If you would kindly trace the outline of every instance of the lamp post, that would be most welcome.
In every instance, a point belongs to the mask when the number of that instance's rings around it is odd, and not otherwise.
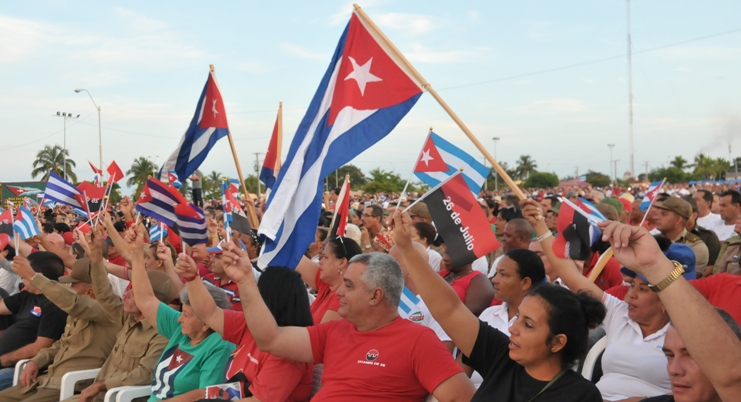
[[[493,137],[494,145],[494,159],[497,160],[497,143],[500,139],[500,137]],[[498,191],[498,175],[495,170],[495,191]]]
[[[615,181],[616,179],[616,172],[613,173],[613,152],[612,152],[615,145],[616,144],[608,144],[608,146],[610,149],[610,165],[612,180]]]
[[[99,169],[104,170],[102,154],[102,144],[101,121],[101,111],[100,106],[98,106],[87,89],[81,88],[73,90],[77,93],[83,92],[83,91],[87,93],[97,110],[98,114],[99,141]]]
[[[67,179],[67,158],[66,137],[66,122],[68,118],[77,119],[81,115],[77,114],[74,118],[71,113],[65,112],[61,112],[57,111],[55,116],[62,117],[64,122],[63,129],[63,170],[63,176],[66,181]]]

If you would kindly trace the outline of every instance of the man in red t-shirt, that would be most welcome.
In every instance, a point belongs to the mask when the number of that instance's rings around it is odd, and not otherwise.
[[[225,272],[222,256],[222,251],[221,244],[213,247],[208,248],[207,251],[211,254],[211,258],[206,260],[207,267],[210,272],[202,277],[203,281],[208,283],[225,291],[229,300],[232,304],[233,310],[242,311],[241,300],[239,296],[239,290],[236,282],[232,281]]]
[[[337,291],[340,301],[339,315],[345,318],[310,327],[279,327],[262,299],[251,271],[251,265],[247,253],[228,243],[223,255],[226,271],[232,279],[238,283],[241,296],[250,310],[245,316],[248,327],[260,350],[288,359],[309,363],[324,363],[322,387],[312,401],[421,401],[430,393],[439,401],[468,401],[473,396],[474,388],[452,356],[432,330],[399,317],[398,307],[403,285],[403,275],[397,263],[388,254],[376,253],[361,254],[352,259],[344,276],[344,283]]]

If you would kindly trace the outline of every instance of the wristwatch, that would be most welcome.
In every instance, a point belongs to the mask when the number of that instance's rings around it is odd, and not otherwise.
[[[364,247],[366,250],[371,249],[372,246],[370,244],[366,244]]]
[[[655,285],[648,284],[650,290],[657,293],[663,290],[667,287],[677,279],[685,272],[682,264],[676,261],[670,261],[675,265],[675,269],[664,279],[660,282]]]

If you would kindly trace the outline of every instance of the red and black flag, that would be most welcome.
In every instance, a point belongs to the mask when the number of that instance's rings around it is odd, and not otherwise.
[[[346,229],[348,221],[350,200],[350,181],[348,176],[346,178],[335,205],[333,218],[330,227],[331,228],[329,238],[333,239],[338,236],[345,236]]]
[[[9,208],[0,214],[0,233],[6,233],[9,237],[13,237],[14,233],[13,226],[13,219],[12,212]]]
[[[575,204],[566,199],[561,205],[559,212],[557,224],[558,235],[553,244],[553,252],[560,258],[567,258],[577,260],[585,260],[589,257],[591,247],[598,239],[602,233],[596,225],[598,221],[605,220],[604,216],[591,204],[587,201],[579,198]]]
[[[479,205],[464,178],[460,173],[456,173],[427,194],[424,199],[439,234],[445,241],[453,266],[460,267],[468,264],[500,247],[486,216]]]
[[[105,187],[99,187],[89,182],[85,181],[76,186],[83,193],[86,198],[87,202],[87,209],[90,214],[94,214],[100,211],[103,201],[105,197],[106,189]],[[88,217],[92,219],[92,216]]]

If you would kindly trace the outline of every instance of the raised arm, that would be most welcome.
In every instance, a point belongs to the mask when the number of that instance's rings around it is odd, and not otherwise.
[[[146,319],[153,327],[157,328],[157,318],[160,302],[155,295],[145,269],[143,253],[132,253],[132,265],[131,280],[136,304]],[[138,228],[136,232],[136,236],[132,241],[141,249],[143,246],[143,238],[144,236],[142,228]]]
[[[108,278],[108,273],[105,266],[102,254],[103,230],[100,226],[96,226],[92,231],[92,241],[90,254],[91,264],[90,274],[93,290],[97,301],[105,308],[113,314],[120,318],[123,302],[119,296],[114,292],[113,287]]]
[[[690,283],[680,276],[658,294],[672,321],[690,354],[703,373],[711,382],[723,401],[736,400],[741,393],[741,367],[738,363],[741,359],[741,342],[712,306]],[[599,225],[603,228],[603,240],[611,242],[614,252],[614,256],[623,265],[647,278],[651,284],[658,284],[670,275],[676,267],[664,255],[655,241],[645,228],[629,226],[614,222],[604,222]]]
[[[270,311],[259,293],[248,254],[229,242],[225,247],[223,254],[225,269],[229,277],[238,284],[243,309],[247,325],[259,349],[277,356],[292,360],[310,363],[314,362],[310,338],[308,330],[303,327],[279,327]]]
[[[132,263],[132,254],[129,245],[125,239],[118,233],[114,226],[110,216],[108,212],[102,212],[101,219],[107,231],[108,235],[121,256],[125,260],[130,264]],[[143,249],[140,246],[139,250]],[[143,242],[142,245],[143,248]]]
[[[302,256],[295,270],[300,273],[302,279],[310,288],[316,289],[316,275],[319,269],[319,265],[306,257]]]
[[[163,261],[163,267],[175,286],[179,293],[183,289],[184,285],[180,277],[176,271],[175,264],[173,263],[170,248],[162,243],[159,243],[156,250],[156,254],[159,260]]]
[[[223,309],[219,308],[203,282],[198,275],[198,271],[195,262],[190,256],[180,254],[175,270],[180,276],[186,280],[186,286],[194,313],[207,325],[219,334],[223,336],[224,332],[224,314]]]
[[[400,248],[406,266],[413,281],[420,292],[421,296],[435,319],[459,349],[468,357],[473,349],[479,332],[479,320],[463,303],[449,284],[429,266],[428,262],[413,247],[411,238],[412,232],[412,224],[411,219],[407,213],[402,214],[397,210],[394,214],[394,237],[395,245]]]
[[[572,260],[559,258],[554,253],[553,248],[554,238],[550,237],[541,242],[543,252],[548,259],[553,269],[571,291],[576,292],[584,290],[589,292],[600,301],[605,293],[599,287],[586,277],[580,273],[575,264]],[[550,231],[542,217],[544,214],[539,204],[538,205],[533,199],[521,200],[522,215],[534,227],[537,236],[541,236]]]
[[[70,268],[73,266],[76,260],[74,256],[70,254],[66,251],[59,248],[47,240],[44,235],[38,235],[33,238],[46,250],[53,253],[60,257],[63,261],[65,267]]]

